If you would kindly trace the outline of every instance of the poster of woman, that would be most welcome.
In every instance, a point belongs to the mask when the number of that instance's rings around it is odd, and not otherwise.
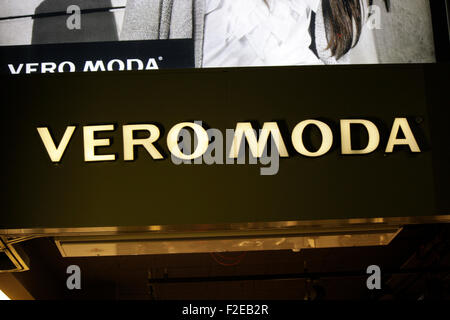
[[[436,62],[432,19],[429,0],[345,0],[149,0],[49,0],[11,1],[0,2],[0,47],[46,44],[151,41],[156,45],[161,40],[169,42],[174,40],[185,39],[192,41],[192,49],[187,50],[192,57],[192,68],[221,67],[285,66],[306,65],[402,63],[431,63]],[[180,50],[174,46],[172,50]]]

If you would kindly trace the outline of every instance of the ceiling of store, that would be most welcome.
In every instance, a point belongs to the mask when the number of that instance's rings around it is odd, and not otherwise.
[[[450,224],[406,226],[388,246],[316,249],[304,249],[298,252],[288,251],[257,251],[244,253],[151,255],[77,258],[62,258],[52,238],[40,238],[31,240],[20,244],[30,259],[30,271],[14,274],[24,287],[37,299],[225,299],[328,299],[332,300],[349,299],[382,299],[403,298],[416,300],[422,298],[450,298]],[[379,265],[382,273],[382,290],[367,290],[365,270],[371,265]],[[68,290],[66,286],[66,268],[71,265],[77,265],[81,268],[82,290]],[[157,284],[149,284],[149,279],[159,279]]]

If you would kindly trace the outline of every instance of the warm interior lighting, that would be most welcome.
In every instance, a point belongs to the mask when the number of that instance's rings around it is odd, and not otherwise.
[[[0,300],[11,300],[1,289],[0,291]]]
[[[345,247],[387,245],[398,234],[399,229],[395,228],[391,230],[380,230],[368,232],[350,232],[339,234],[319,234],[315,235],[307,234],[282,234],[267,236],[241,237],[237,236],[216,238],[205,237],[180,239],[176,238],[155,238],[140,236],[134,236],[119,235],[115,237],[63,237],[54,239],[63,257],[117,256],[180,253],[234,252],[268,250],[291,250],[295,252],[308,248],[322,248]]]

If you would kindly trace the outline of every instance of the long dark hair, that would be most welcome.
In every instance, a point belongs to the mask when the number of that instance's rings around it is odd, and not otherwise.
[[[358,43],[361,33],[363,22],[361,0],[322,0],[322,6],[328,43],[328,49],[330,49],[333,56],[338,59],[344,55],[353,47]],[[384,0],[388,11],[390,7],[390,0]],[[373,0],[369,0],[367,4],[372,5]],[[355,29],[354,27],[353,23],[355,23]]]

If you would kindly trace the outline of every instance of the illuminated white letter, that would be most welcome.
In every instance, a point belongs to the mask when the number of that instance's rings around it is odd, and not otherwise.
[[[55,73],[55,71],[57,67],[56,63],[52,62],[45,62],[41,63],[41,73]]]
[[[262,156],[270,134],[272,134],[273,139],[278,150],[279,156],[284,157],[288,157],[289,155],[283,140],[278,126],[276,122],[272,122],[264,123],[263,127],[260,131],[260,136],[258,141],[256,137],[255,131],[252,126],[250,122],[237,123],[232,144],[230,149],[229,158],[238,158],[243,136],[245,136],[247,140],[249,147],[253,157],[258,158],[262,157]]]
[[[144,68],[143,62],[139,59],[128,59],[127,62],[127,70],[133,70],[133,65],[134,63],[137,64],[137,69],[135,70],[143,70]]]
[[[418,145],[406,118],[396,118],[394,121],[386,149],[385,153],[392,153],[395,145],[408,145],[411,151],[415,153],[419,153],[421,151]],[[405,137],[405,138],[401,139],[397,138],[399,129],[401,129]]]
[[[110,61],[109,61],[107,65],[107,70],[110,71],[114,71],[114,65],[117,65],[118,67],[117,71],[123,71],[125,69],[125,65],[123,61],[118,59],[114,59]]]
[[[329,126],[323,122],[316,120],[306,120],[297,124],[292,133],[292,142],[295,149],[301,154],[305,156],[312,157],[318,157],[323,155],[327,153],[331,149],[333,141],[333,135],[331,130]],[[322,143],[320,148],[315,152],[311,152],[304,147],[303,140],[303,130],[309,125],[314,125],[318,127],[321,132],[322,136]]]
[[[110,139],[95,139],[95,132],[102,131],[114,131],[114,125],[100,125],[98,126],[89,126],[83,127],[84,143],[84,156],[86,162],[105,161],[115,161],[115,154],[103,155],[95,155],[95,147],[100,146],[110,146]]]
[[[61,159],[72,136],[76,128],[75,126],[68,126],[57,148],[52,137],[47,127],[37,128],[37,130],[52,162],[60,162]]]
[[[148,61],[148,62],[146,66],[146,70],[158,70],[159,68],[159,67],[155,59],[154,58],[150,58]]]
[[[380,136],[377,128],[373,122],[367,120],[354,119],[350,120],[340,120],[341,134],[341,145],[342,154],[368,154],[376,150],[379,144],[380,140]],[[368,143],[365,149],[359,150],[353,150],[351,144],[351,124],[358,124],[363,125],[366,129],[368,133]]]
[[[207,151],[209,143],[209,139],[208,134],[205,129],[201,126],[195,123],[187,122],[183,122],[185,123],[180,123],[171,128],[168,134],[167,139],[167,144],[168,148],[173,155],[178,158],[184,160],[191,160],[200,157]],[[179,147],[178,142],[178,138],[181,130],[186,127],[193,129],[197,137],[197,146],[195,150],[191,155],[187,155],[182,152]]]
[[[91,72],[104,71],[106,70],[104,63],[102,60],[97,60],[94,65],[93,61],[86,61],[85,65],[84,66],[83,72]]]
[[[149,124],[143,124],[139,125],[124,125],[123,128],[124,152],[124,161],[134,161],[134,146],[138,145],[142,145],[152,157],[154,159],[163,159],[163,157],[153,144],[155,142],[159,139],[160,132],[157,126]],[[149,131],[149,137],[144,139],[137,139],[133,138],[133,131]]]
[[[13,74],[19,74],[21,71],[23,67],[23,64],[21,64],[16,68],[18,69],[15,69],[13,64],[8,64],[9,69],[12,75]]]
[[[26,73],[28,74],[33,73],[38,71],[37,67],[40,65],[37,63],[27,63],[26,66]]]

